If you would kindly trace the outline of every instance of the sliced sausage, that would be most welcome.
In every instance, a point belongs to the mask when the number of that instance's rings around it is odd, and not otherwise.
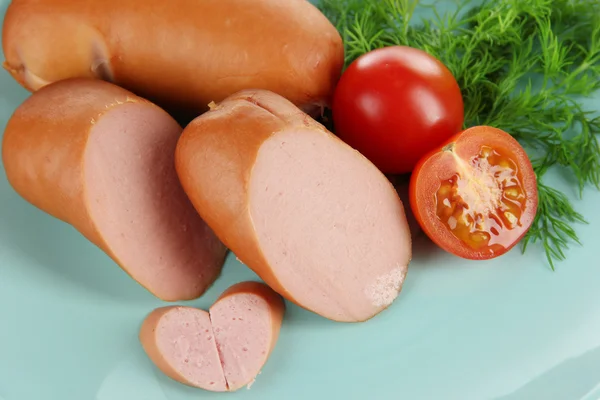
[[[344,52],[342,40],[336,29],[317,8],[305,0],[167,0],[113,0],[91,1],[53,0],[13,0],[6,12],[3,30],[3,47],[6,60],[4,66],[18,82],[32,91],[52,82],[71,77],[91,77],[109,80],[163,106],[204,110],[211,101],[219,101],[241,89],[258,88],[271,90],[284,96],[304,109],[318,108],[329,103],[343,66]]]
[[[403,205],[390,181],[370,162],[284,98],[266,90],[239,91],[187,126],[178,143],[176,154],[176,167],[184,189],[203,218],[226,245],[270,286],[287,299],[322,316],[338,321],[355,322],[369,319],[390,305],[400,293],[411,256],[411,238]]]
[[[2,156],[8,180],[17,193],[35,206],[55,217],[70,224],[106,253],[139,283],[161,299],[169,301],[187,300],[199,297],[219,275],[225,258],[226,249],[195,211],[180,185],[174,166],[174,151],[182,129],[165,111],[148,101],[110,83],[92,79],[71,79],[52,84],[35,93],[17,108],[7,125],[3,141]]]
[[[283,299],[269,287],[261,283],[249,281],[234,285],[224,292],[210,308],[210,316],[225,377],[229,390],[234,391],[253,382],[273,350],[278,339],[285,309]]]
[[[252,383],[266,362],[277,342],[285,308],[283,299],[266,285],[256,282],[243,282],[229,287],[211,307],[209,312],[191,307],[173,306],[159,308],[150,313],[143,323],[140,330],[140,341],[148,356],[162,372],[174,380],[187,385],[213,391],[234,391]]]
[[[155,310],[148,315],[141,327],[139,337],[144,350],[152,362],[167,376],[183,384],[208,390],[219,392],[227,391],[227,385],[217,348],[209,315],[206,311],[190,307],[176,306],[167,306]]]

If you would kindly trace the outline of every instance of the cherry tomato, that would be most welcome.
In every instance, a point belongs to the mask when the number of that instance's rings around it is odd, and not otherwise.
[[[531,226],[537,211],[538,198],[536,176],[526,152],[514,138],[502,130],[485,126],[481,126],[468,129],[452,138],[446,143],[423,157],[414,170],[410,184],[410,204],[417,221],[429,238],[444,250],[466,259],[491,259],[506,253],[520,241]]]
[[[368,52],[353,62],[343,74],[336,88],[332,105],[333,118],[335,131],[338,136],[369,159],[383,172],[389,174],[409,173],[422,156],[461,130],[464,119],[464,105],[460,89],[452,73],[438,60],[427,53],[418,49],[402,46],[392,46]]]

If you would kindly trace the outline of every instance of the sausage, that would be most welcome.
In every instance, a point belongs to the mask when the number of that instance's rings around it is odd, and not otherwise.
[[[177,146],[175,159],[177,171],[182,185],[198,212],[228,248],[277,292],[290,301],[324,317],[340,322],[361,322],[371,318],[392,304],[401,290],[412,254],[411,239],[403,204],[391,183],[373,164],[283,97],[271,92],[260,90],[245,90],[233,95],[193,121],[185,128]]]
[[[266,89],[279,93],[305,110],[315,110],[329,104],[344,63],[344,51],[341,37],[336,29],[317,8],[305,0],[167,0],[106,0],[102,1],[80,0],[13,0],[6,12],[3,29],[3,48],[6,60],[4,66],[21,85],[33,91],[51,82],[71,77],[90,77],[108,80],[158,104],[163,108],[205,110],[211,101],[219,101],[239,90],[253,88]]]
[[[143,348],[150,359],[165,375],[183,384],[217,392],[234,391],[252,383],[267,361],[277,342],[285,310],[285,305],[282,298],[263,283],[249,281],[236,284],[225,291],[210,308],[209,312],[191,307],[179,306],[170,306],[158,308],[151,312],[142,323],[139,336]]]
[[[249,281],[234,285],[227,289],[210,308],[210,316],[228,390],[233,391],[252,383],[268,359],[274,349],[278,339],[285,311],[285,304],[281,296],[263,283]]]
[[[172,379],[183,384],[217,392],[227,391],[227,385],[215,341],[209,313],[203,310],[181,306],[167,306],[156,309],[149,314],[143,322],[139,334],[139,339],[146,354],[159,370]]]
[[[81,234],[106,253],[134,279],[156,296],[167,301],[189,300],[201,296],[219,275],[225,259],[226,249],[195,211],[180,185],[174,166],[174,151],[182,129],[166,112],[154,104],[110,83],[95,79],[75,78],[51,84],[36,92],[17,108],[7,124],[2,145],[2,157],[8,181],[17,193],[36,207],[76,228]]]

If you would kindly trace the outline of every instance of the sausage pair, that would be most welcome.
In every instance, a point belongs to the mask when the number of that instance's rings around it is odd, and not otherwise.
[[[19,107],[7,125],[3,145],[3,160],[9,182],[25,199],[50,214],[69,223],[109,255],[137,281],[161,299],[172,301],[198,298],[220,274],[227,246],[271,287],[287,299],[331,320],[348,322],[365,321],[389,306],[400,292],[411,256],[411,238],[403,206],[390,181],[372,164],[283,97],[267,91],[244,91],[234,94],[182,130],[167,113],[155,105],[113,84],[91,79],[71,79],[52,84],[36,92]]]

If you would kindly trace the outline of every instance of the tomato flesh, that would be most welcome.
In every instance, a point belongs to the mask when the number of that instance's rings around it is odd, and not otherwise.
[[[446,250],[462,257],[474,259],[489,259],[505,253],[521,239],[529,228],[536,213],[537,201],[537,190],[534,172],[524,151],[512,137],[501,131],[486,127],[477,127],[457,136],[448,144],[426,156],[419,164],[411,180],[411,206],[419,223],[431,239]]]
[[[456,173],[451,179],[442,182],[436,194],[437,214],[447,228],[459,239],[474,249],[498,251],[509,246],[514,240],[513,229],[521,224],[521,218],[525,204],[525,196],[523,192],[522,181],[517,165],[512,159],[503,155],[487,146],[483,146],[479,154],[463,165],[461,174]]]

